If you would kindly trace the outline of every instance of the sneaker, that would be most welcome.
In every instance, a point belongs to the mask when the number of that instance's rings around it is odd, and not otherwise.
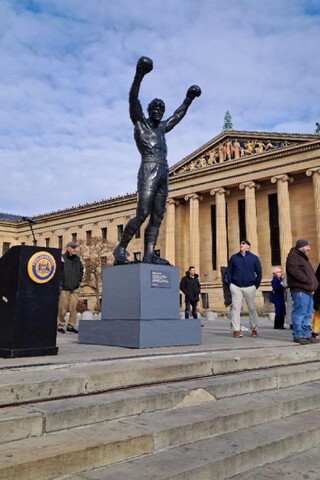
[[[64,328],[60,327],[58,327],[57,330],[57,332],[64,334],[66,333]]]
[[[319,337],[319,334],[315,333],[312,333],[312,337],[316,339],[320,338]]]
[[[243,337],[243,333],[242,335],[241,331],[234,331],[233,334],[234,337],[237,338],[241,338]]]
[[[310,338],[309,336],[306,340],[310,343],[320,343],[320,339],[316,338],[315,339],[312,335]]]
[[[73,327],[68,326],[67,328],[67,332],[72,333],[78,334],[78,330],[77,330]]]
[[[310,342],[305,338],[296,338],[298,339],[294,339],[293,342],[296,343],[300,344],[301,345],[305,345],[310,343],[312,342]]]
[[[254,327],[251,332],[251,336],[253,337],[257,337],[258,335],[257,331]]]

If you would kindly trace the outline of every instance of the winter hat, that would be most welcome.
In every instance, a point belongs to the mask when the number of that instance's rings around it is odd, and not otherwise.
[[[311,244],[310,243],[308,240],[302,239],[298,239],[295,246],[299,249],[300,248],[304,247]]]

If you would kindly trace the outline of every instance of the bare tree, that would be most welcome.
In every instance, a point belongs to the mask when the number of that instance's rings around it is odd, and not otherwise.
[[[102,285],[102,268],[105,266],[113,265],[114,260],[113,255],[113,251],[115,247],[115,244],[109,241],[102,242],[101,238],[97,237],[91,237],[89,246],[85,241],[81,240],[78,241],[78,247],[79,255],[84,266],[84,273],[81,288],[83,289],[87,287],[93,291],[96,299],[96,305],[95,310],[100,313],[101,310],[101,301],[100,301]]]

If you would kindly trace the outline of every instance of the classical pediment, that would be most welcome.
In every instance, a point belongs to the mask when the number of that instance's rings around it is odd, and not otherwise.
[[[215,167],[226,162],[239,161],[263,154],[267,154],[282,149],[313,141],[320,138],[318,135],[284,134],[261,132],[247,132],[241,131],[229,130],[222,133],[200,148],[179,162],[170,169],[170,176],[176,176],[203,169]]]

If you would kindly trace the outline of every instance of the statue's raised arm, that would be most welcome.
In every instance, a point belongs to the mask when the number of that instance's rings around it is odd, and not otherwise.
[[[151,59],[147,57],[141,57],[138,61],[136,67],[136,71],[135,75],[129,94],[129,99],[130,117],[133,123],[143,119],[143,111],[140,102],[138,98],[141,83],[145,75],[151,72],[153,68],[153,63]]]
[[[129,103],[130,117],[134,125],[134,136],[136,144],[141,156],[141,165],[138,173],[137,202],[136,216],[127,223],[119,243],[114,251],[115,264],[128,264],[126,248],[134,235],[149,215],[149,222],[145,230],[144,239],[144,251],[143,262],[154,264],[169,264],[169,262],[155,254],[155,248],[161,222],[165,212],[166,201],[168,194],[168,175],[167,150],[165,134],[182,120],[193,100],[201,95],[201,89],[195,85],[190,87],[182,104],[167,120],[162,120],[165,110],[165,105],[162,99],[155,98],[148,106],[148,118],[145,117],[139,98],[139,92],[142,81],[145,75],[153,70],[153,61],[147,57],[142,57],[137,61],[136,71],[129,95]]]

